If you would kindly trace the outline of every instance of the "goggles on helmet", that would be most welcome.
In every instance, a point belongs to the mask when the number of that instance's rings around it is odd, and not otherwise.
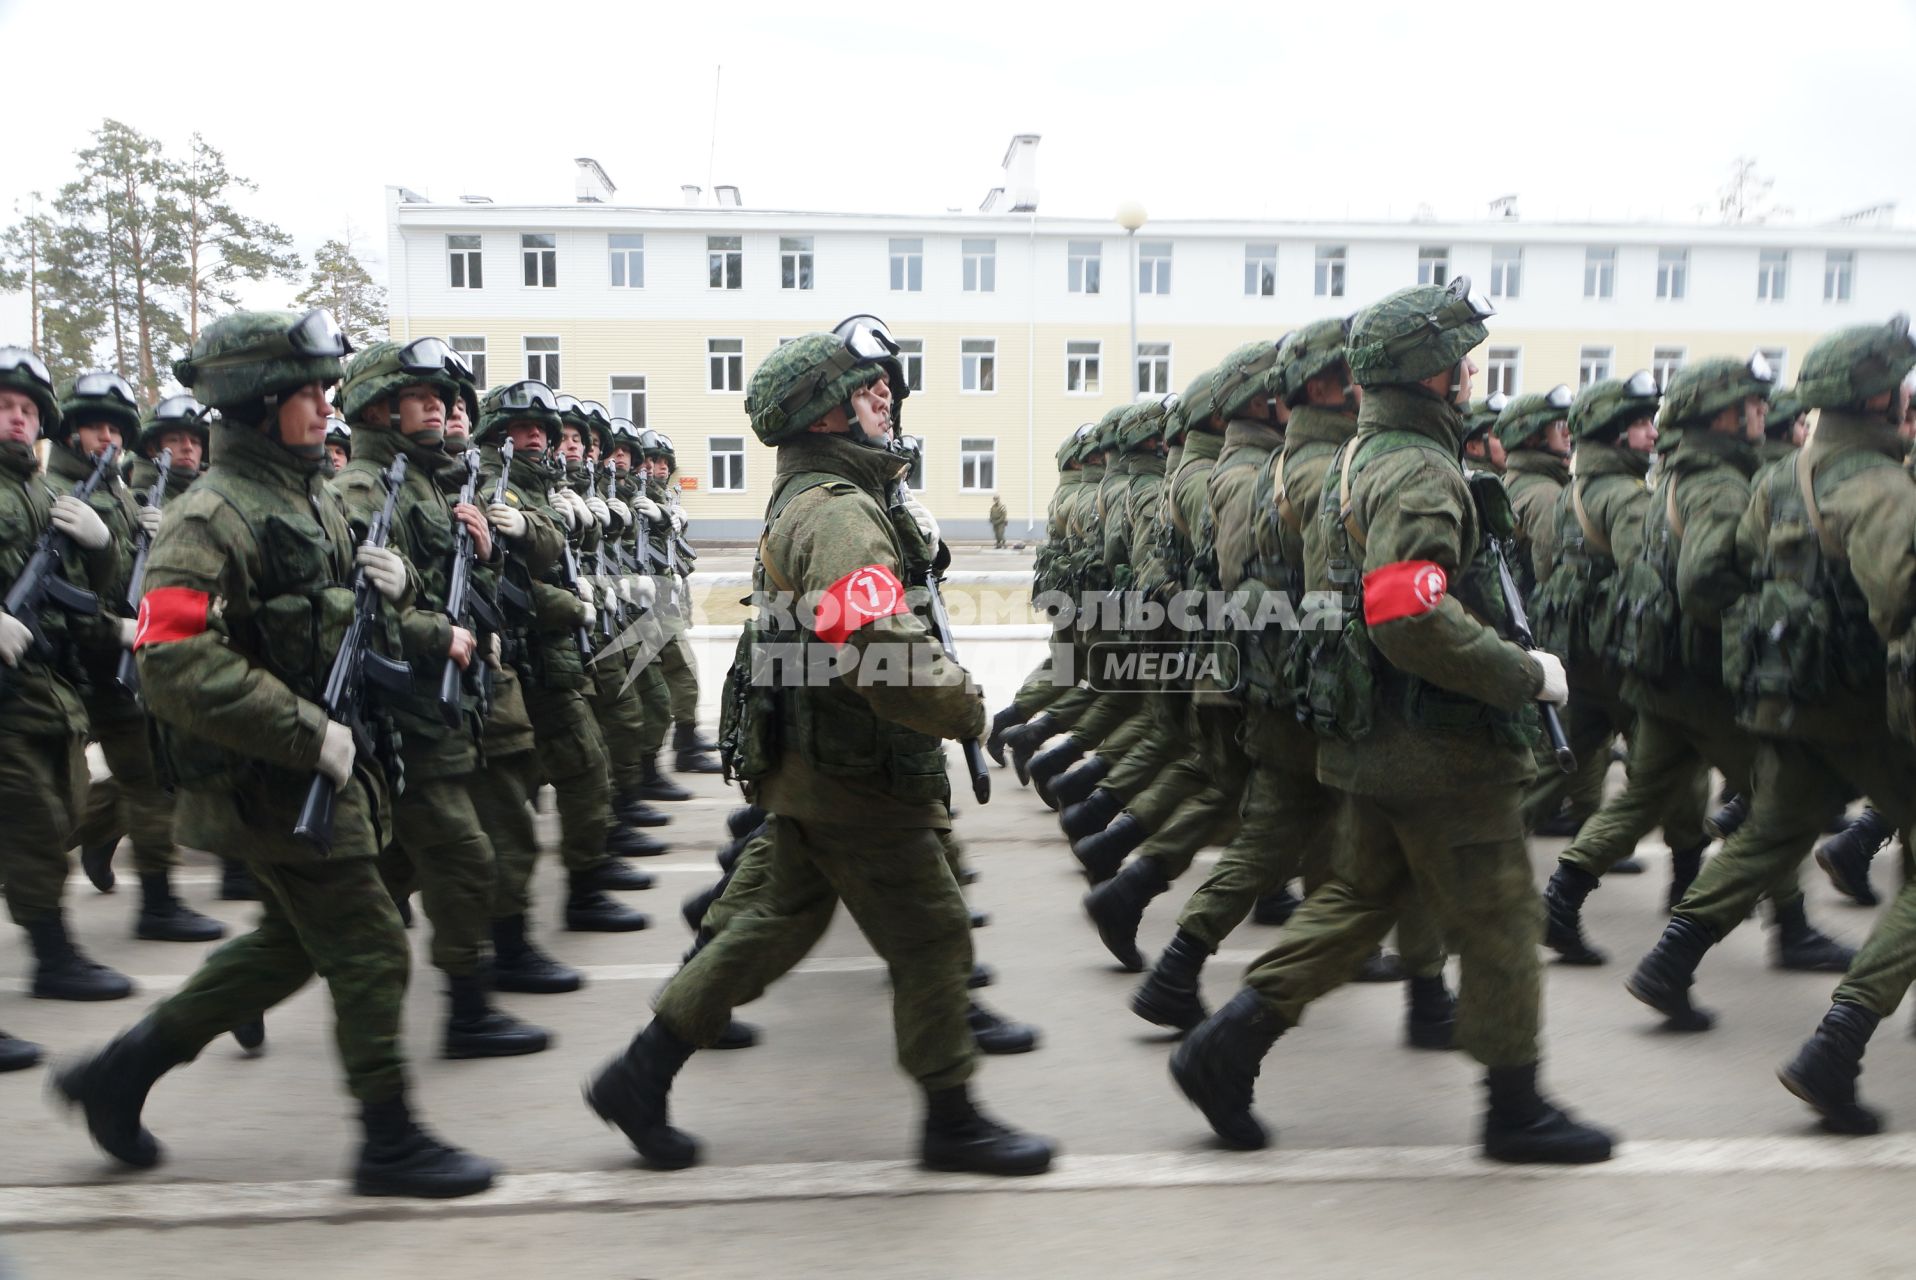
[[[32,378],[44,384],[51,392],[52,380],[48,367],[40,357],[28,348],[16,346],[0,346],[0,373],[11,373],[18,369],[24,368]]]

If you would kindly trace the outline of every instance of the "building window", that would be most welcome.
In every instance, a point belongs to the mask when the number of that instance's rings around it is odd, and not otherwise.
[[[1346,247],[1341,245],[1335,246],[1321,245],[1316,248],[1314,279],[1314,294],[1320,297],[1343,297],[1345,292]]]
[[[1245,245],[1244,276],[1244,292],[1246,296],[1261,297],[1273,297],[1275,293],[1277,262],[1277,244],[1253,243]]]
[[[1787,294],[1789,251],[1778,249],[1760,250],[1757,283],[1757,298],[1761,301],[1782,302]]]
[[[1771,367],[1774,383],[1778,385],[1784,384],[1786,380],[1787,358],[1787,347],[1760,347],[1759,351]]]
[[[960,438],[960,486],[962,492],[990,492],[995,490],[995,438]]]
[[[452,336],[449,340],[453,350],[461,354],[472,368],[477,388],[482,390],[490,386],[487,371],[487,339],[483,336]]]
[[[1615,270],[1617,252],[1615,248],[1587,248],[1583,287],[1584,298],[1608,299],[1614,296]]]
[[[1854,251],[1830,251],[1826,253],[1824,288],[1824,301],[1847,302],[1851,299],[1854,271]]]
[[[961,243],[963,263],[963,292],[995,292],[995,239],[964,239]]]
[[[1443,286],[1449,279],[1448,259],[1450,250],[1444,246],[1424,246],[1419,248],[1417,284]]]
[[[1097,341],[1067,341],[1067,363],[1066,392],[1070,394],[1096,395],[1100,393],[1101,385],[1100,369],[1101,361],[1101,343]]]
[[[961,391],[976,393],[995,392],[995,339],[961,339]]]
[[[907,487],[913,491],[922,492],[925,488],[925,452],[923,448],[910,450],[909,456],[910,460],[906,476]]]
[[[1521,348],[1514,346],[1493,346],[1487,349],[1486,362],[1486,382],[1485,395],[1502,394],[1506,396],[1518,395],[1521,382]]]
[[[639,289],[644,287],[644,238],[642,234],[610,234],[608,238],[610,282],[613,287]]]
[[[707,340],[708,362],[708,387],[710,391],[731,393],[743,390],[743,339],[712,338]]]
[[[1489,291],[1491,297],[1515,299],[1521,296],[1522,261],[1522,248],[1514,246],[1493,246]]]
[[[522,234],[523,283],[528,287],[556,288],[556,235],[551,233],[535,234]]]
[[[1662,391],[1667,389],[1670,378],[1684,366],[1686,352],[1685,348],[1660,346],[1653,349],[1652,372],[1657,388]]]
[[[613,416],[626,418],[638,429],[643,430],[646,425],[646,377],[642,375],[613,375],[610,380],[611,407]]]
[[[483,287],[481,237],[476,234],[447,235],[450,278],[450,287],[455,288],[479,289]]]
[[[1068,241],[1068,291],[1072,293],[1095,294],[1100,293],[1101,257],[1102,241]]]
[[[728,492],[742,492],[746,489],[744,438],[740,436],[708,436],[708,454],[710,458],[710,487],[713,491]]]
[[[737,290],[742,288],[742,236],[707,236],[708,270],[708,288],[716,290]]]
[[[1688,250],[1679,248],[1661,248],[1658,255],[1656,295],[1657,299],[1680,300],[1685,297],[1687,282]]]
[[[560,339],[555,336],[526,336],[523,340],[526,363],[526,377],[543,383],[556,390],[562,386],[560,370]]]
[[[892,291],[922,292],[923,267],[923,240],[918,238],[892,238],[889,243],[890,249],[890,287]]]
[[[789,290],[811,290],[813,286],[813,236],[798,237],[780,237],[781,268],[781,288]]]
[[[1172,246],[1170,242],[1152,241],[1138,244],[1139,263],[1138,293],[1143,294],[1169,294],[1171,285],[1171,270]]]
[[[924,340],[915,338],[898,338],[899,354],[908,390],[920,393],[923,389],[924,349]]]
[[[1579,364],[1579,389],[1611,377],[1614,348],[1587,346],[1580,349]]]
[[[1136,354],[1137,389],[1140,394],[1164,394],[1169,392],[1171,379],[1171,344],[1167,342],[1139,342]]]

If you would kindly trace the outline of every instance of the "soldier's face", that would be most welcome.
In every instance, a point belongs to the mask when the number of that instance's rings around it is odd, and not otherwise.
[[[1480,369],[1467,357],[1459,362],[1458,383],[1452,394],[1452,403],[1460,408],[1467,408],[1470,400],[1473,386],[1473,379]]]
[[[40,433],[40,415],[38,403],[26,394],[9,390],[0,390],[0,440],[31,445],[36,441]]]
[[[446,421],[445,432],[447,440],[465,441],[470,435],[470,420],[463,397],[455,399]]]
[[[506,431],[507,437],[513,444],[516,455],[535,457],[543,456],[547,443],[546,431],[536,422],[522,420],[508,423]]]
[[[336,472],[344,469],[350,460],[347,447],[336,443],[328,443],[326,447],[327,454]]]
[[[120,432],[116,426],[105,422],[91,422],[75,426],[72,431],[73,446],[82,454],[91,458],[99,458],[108,447],[117,447],[120,443]]]
[[[1653,416],[1646,416],[1626,426],[1623,440],[1629,450],[1646,456],[1653,452],[1658,437],[1658,433]]]
[[[578,430],[570,426],[561,427],[558,450],[561,457],[568,461],[583,461],[586,455],[585,444]]]
[[[308,458],[318,458],[325,439],[328,418],[331,410],[327,402],[325,384],[314,381],[283,397],[278,408],[277,421],[280,443],[291,451],[308,450]]]
[[[1790,441],[1793,446],[1801,447],[1807,437],[1809,422],[1807,414],[1797,417],[1792,424],[1790,432]],[[1916,438],[1916,421],[1906,414],[1901,434],[1904,439]]]
[[[1543,434],[1543,442],[1545,450],[1561,458],[1568,458],[1570,451],[1569,433],[1567,423],[1561,421],[1548,425]]]
[[[851,405],[861,430],[867,438],[889,442],[892,430],[892,396],[887,379],[881,376],[877,381],[854,392],[851,397]]]
[[[399,414],[399,429],[403,435],[411,436],[425,432],[444,431],[446,408],[437,391],[422,385],[403,388],[396,396]]]
[[[162,433],[158,439],[159,450],[171,450],[173,469],[189,472],[198,472],[203,460],[203,450],[197,433],[184,430],[173,430]]]
[[[1763,441],[1768,409],[1768,398],[1761,396],[1752,396],[1745,399],[1743,404],[1742,422],[1744,439],[1752,444]]]

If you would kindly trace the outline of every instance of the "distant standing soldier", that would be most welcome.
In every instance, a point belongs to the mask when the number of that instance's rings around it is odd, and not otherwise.
[[[1006,532],[1008,521],[1008,513],[999,495],[994,494],[989,514],[989,518],[993,532],[996,549],[1006,549]]]

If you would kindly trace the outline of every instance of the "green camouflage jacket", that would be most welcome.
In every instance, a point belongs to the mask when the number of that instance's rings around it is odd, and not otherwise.
[[[1521,449],[1509,453],[1502,477],[1517,519],[1517,530],[1510,547],[1511,568],[1526,602],[1533,597],[1536,584],[1547,577],[1555,557],[1539,553],[1537,543],[1548,537],[1558,498],[1568,479],[1568,461],[1540,449]]]
[[[112,468],[90,499],[90,506],[100,515],[110,534],[109,549],[117,564],[111,582],[100,594],[101,609],[96,617],[72,617],[67,626],[78,664],[79,690],[93,720],[133,720],[142,715],[134,698],[118,686],[114,677],[122,651],[119,620],[133,616],[126,599],[134,556],[139,507],[117,468]],[[56,495],[71,494],[92,475],[94,461],[57,442],[48,447],[46,485]]]

